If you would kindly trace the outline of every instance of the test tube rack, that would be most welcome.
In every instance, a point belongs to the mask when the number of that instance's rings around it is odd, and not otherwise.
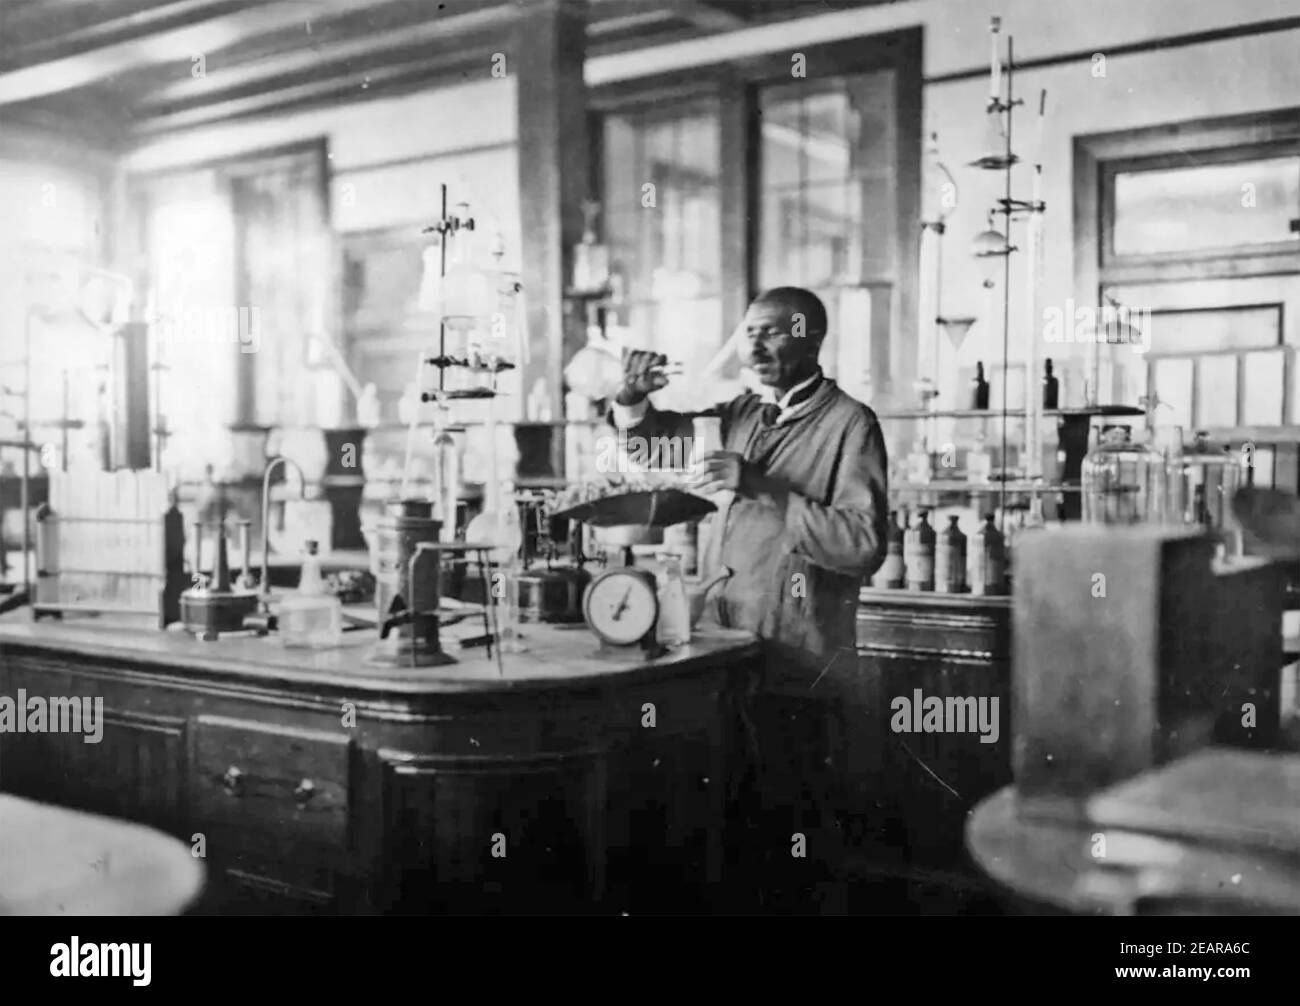
[[[160,630],[180,619],[180,594],[185,588],[183,520],[165,476],[155,471],[120,471],[51,472],[49,510],[39,515],[37,577],[32,616],[62,618],[64,614],[110,614],[157,617]]]

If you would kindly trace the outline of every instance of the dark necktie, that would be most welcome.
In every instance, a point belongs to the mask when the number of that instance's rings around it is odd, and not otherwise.
[[[817,380],[795,392],[784,408],[789,409],[808,399],[817,389],[821,382]],[[768,427],[775,426],[779,417],[783,410],[782,406],[774,403],[770,403],[763,406],[761,417],[764,425]]]

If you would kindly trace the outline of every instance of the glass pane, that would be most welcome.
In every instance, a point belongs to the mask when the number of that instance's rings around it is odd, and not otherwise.
[[[1243,362],[1242,421],[1244,425],[1274,426],[1283,424],[1284,367],[1285,349],[1245,354]]]
[[[859,116],[850,102],[850,89],[861,86],[862,77],[839,77],[812,91],[805,85],[782,85],[764,88],[759,98],[762,113],[758,279],[761,286],[796,285],[823,292],[828,306],[838,301],[840,286],[858,283],[864,270],[863,223],[864,188],[873,182],[854,156],[859,138]]]
[[[1300,155],[1233,163],[1119,173],[1114,179],[1114,254],[1119,255],[1144,255],[1295,241],[1300,248],[1300,234],[1291,231],[1291,222],[1300,217]]]
[[[804,217],[800,190],[781,190],[764,194],[762,201],[762,234],[759,260],[759,285],[766,288],[783,285],[798,285],[806,282],[802,265]]]
[[[1163,421],[1183,428],[1185,435],[1189,433],[1192,419],[1193,360],[1185,359],[1152,360],[1150,365],[1154,367],[1153,389],[1160,403],[1169,407],[1162,414]]]
[[[1154,312],[1151,316],[1151,352],[1159,355],[1170,354],[1180,355],[1236,349],[1262,349],[1278,346],[1281,342],[1281,306],[1266,306],[1209,310]]]
[[[803,128],[804,177],[807,182],[838,181],[850,177],[851,161],[848,127],[848,100],[843,91],[828,93],[810,94],[804,103]]]
[[[1200,428],[1219,428],[1235,426],[1237,411],[1237,356],[1229,354],[1201,356],[1197,361],[1197,410],[1196,425]]]
[[[682,320],[680,305],[717,298],[720,282],[720,124],[714,102],[688,104],[678,111],[639,113],[605,118],[604,184],[607,204],[604,237],[610,249],[611,270],[628,306],[623,312],[631,342],[648,347],[657,345],[667,330],[677,337],[687,328],[704,343],[701,351],[711,355],[721,343],[720,322],[711,322],[697,311]]]

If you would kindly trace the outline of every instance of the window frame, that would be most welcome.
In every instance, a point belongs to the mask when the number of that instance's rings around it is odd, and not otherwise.
[[[1300,158],[1300,138],[1236,147],[1224,147],[1198,152],[1193,159],[1181,151],[1151,156],[1105,160],[1100,166],[1101,251],[1103,269],[1149,266],[1172,262],[1188,263],[1201,262],[1214,263],[1223,259],[1261,258],[1300,253],[1300,240],[1232,245],[1223,245],[1181,252],[1170,251],[1139,255],[1121,255],[1115,251],[1116,210],[1115,187],[1118,176],[1123,174],[1174,169],[1231,165],[1282,157]],[[1294,208],[1298,216],[1292,222],[1293,229],[1300,225],[1300,203]],[[1300,162],[1296,172],[1300,176]]]
[[[1299,107],[1267,113],[1192,120],[1172,124],[1074,137],[1073,157],[1073,216],[1075,293],[1080,302],[1099,305],[1101,289],[1115,285],[1259,276],[1300,272],[1300,246],[1253,246],[1145,256],[1114,256],[1113,251],[1113,176],[1136,166],[1165,167],[1181,164],[1216,164],[1252,160],[1282,152],[1300,154],[1300,111]]]
[[[724,332],[738,324],[758,287],[761,210],[761,121],[758,91],[765,86],[803,80],[811,89],[827,78],[862,75],[884,70],[894,71],[894,108],[887,110],[895,144],[891,169],[896,173],[890,265],[880,269],[864,260],[860,285],[885,303],[871,314],[871,369],[898,389],[909,389],[915,377],[919,278],[915,264],[919,260],[922,169],[923,28],[918,27],[800,47],[806,76],[793,78],[791,50],[723,60],[691,68],[688,75],[678,71],[607,84],[588,90],[590,190],[603,202],[604,116],[689,104],[705,97],[718,101],[720,121],[720,294]],[[859,157],[868,155],[868,130],[862,129],[857,138]],[[863,214],[863,241],[868,240],[868,214]]]

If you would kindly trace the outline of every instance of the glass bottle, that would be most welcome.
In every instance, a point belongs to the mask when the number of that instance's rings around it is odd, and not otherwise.
[[[977,410],[987,410],[989,406],[989,385],[986,379],[982,362],[976,362],[976,374],[972,381],[971,400],[970,408]]]
[[[1098,446],[1084,458],[1081,468],[1082,494],[1082,518],[1085,522],[1108,524],[1132,524],[1158,519],[1163,495],[1161,487],[1166,467],[1164,455],[1147,444],[1132,442],[1129,426],[1104,427]]]
[[[1217,453],[1210,448],[1207,431],[1197,431],[1192,450],[1181,458],[1183,493],[1186,522],[1201,526],[1224,545],[1231,556],[1239,555],[1241,547],[1238,530],[1231,516],[1231,499],[1243,482],[1243,470],[1236,454],[1228,447]]]
[[[604,289],[610,281],[609,247],[597,241],[595,219],[600,207],[597,202],[587,201],[582,206],[585,219],[583,237],[574,250],[574,273],[573,286],[579,292],[589,293]]]
[[[931,482],[933,473],[932,460],[923,437],[919,437],[914,441],[912,449],[907,458],[907,483],[915,485],[927,485]]]
[[[970,593],[977,595],[1000,595],[1006,592],[1006,555],[1004,538],[996,526],[992,514],[985,514],[983,523],[971,537],[968,546],[968,573],[967,577]]]
[[[959,525],[959,516],[950,515],[948,527],[938,535],[935,553],[935,591],[947,593],[963,593],[966,588],[967,540]]]
[[[691,636],[690,612],[681,565],[681,557],[673,553],[660,553],[658,557],[657,586],[659,613],[656,629],[658,643],[667,646],[677,646],[689,643]]]
[[[887,530],[886,553],[884,561],[873,577],[872,586],[893,589],[903,588],[904,583],[905,570],[904,561],[904,531],[898,520],[898,510],[891,510],[889,514],[889,522]]]
[[[1042,381],[1042,406],[1044,410],[1054,410],[1058,408],[1059,396],[1059,382],[1055,375],[1052,360],[1048,357],[1044,362],[1044,375]]]
[[[917,523],[907,530],[904,540],[904,562],[906,570],[907,587],[912,590],[931,591],[935,590],[935,562],[936,536],[933,528],[928,522],[928,511],[922,509],[918,514]]]
[[[278,613],[278,625],[283,644],[287,647],[319,648],[339,645],[342,638],[342,605],[336,596],[327,589],[317,556],[318,542],[309,540],[306,544],[299,584],[296,592],[281,601]]]

